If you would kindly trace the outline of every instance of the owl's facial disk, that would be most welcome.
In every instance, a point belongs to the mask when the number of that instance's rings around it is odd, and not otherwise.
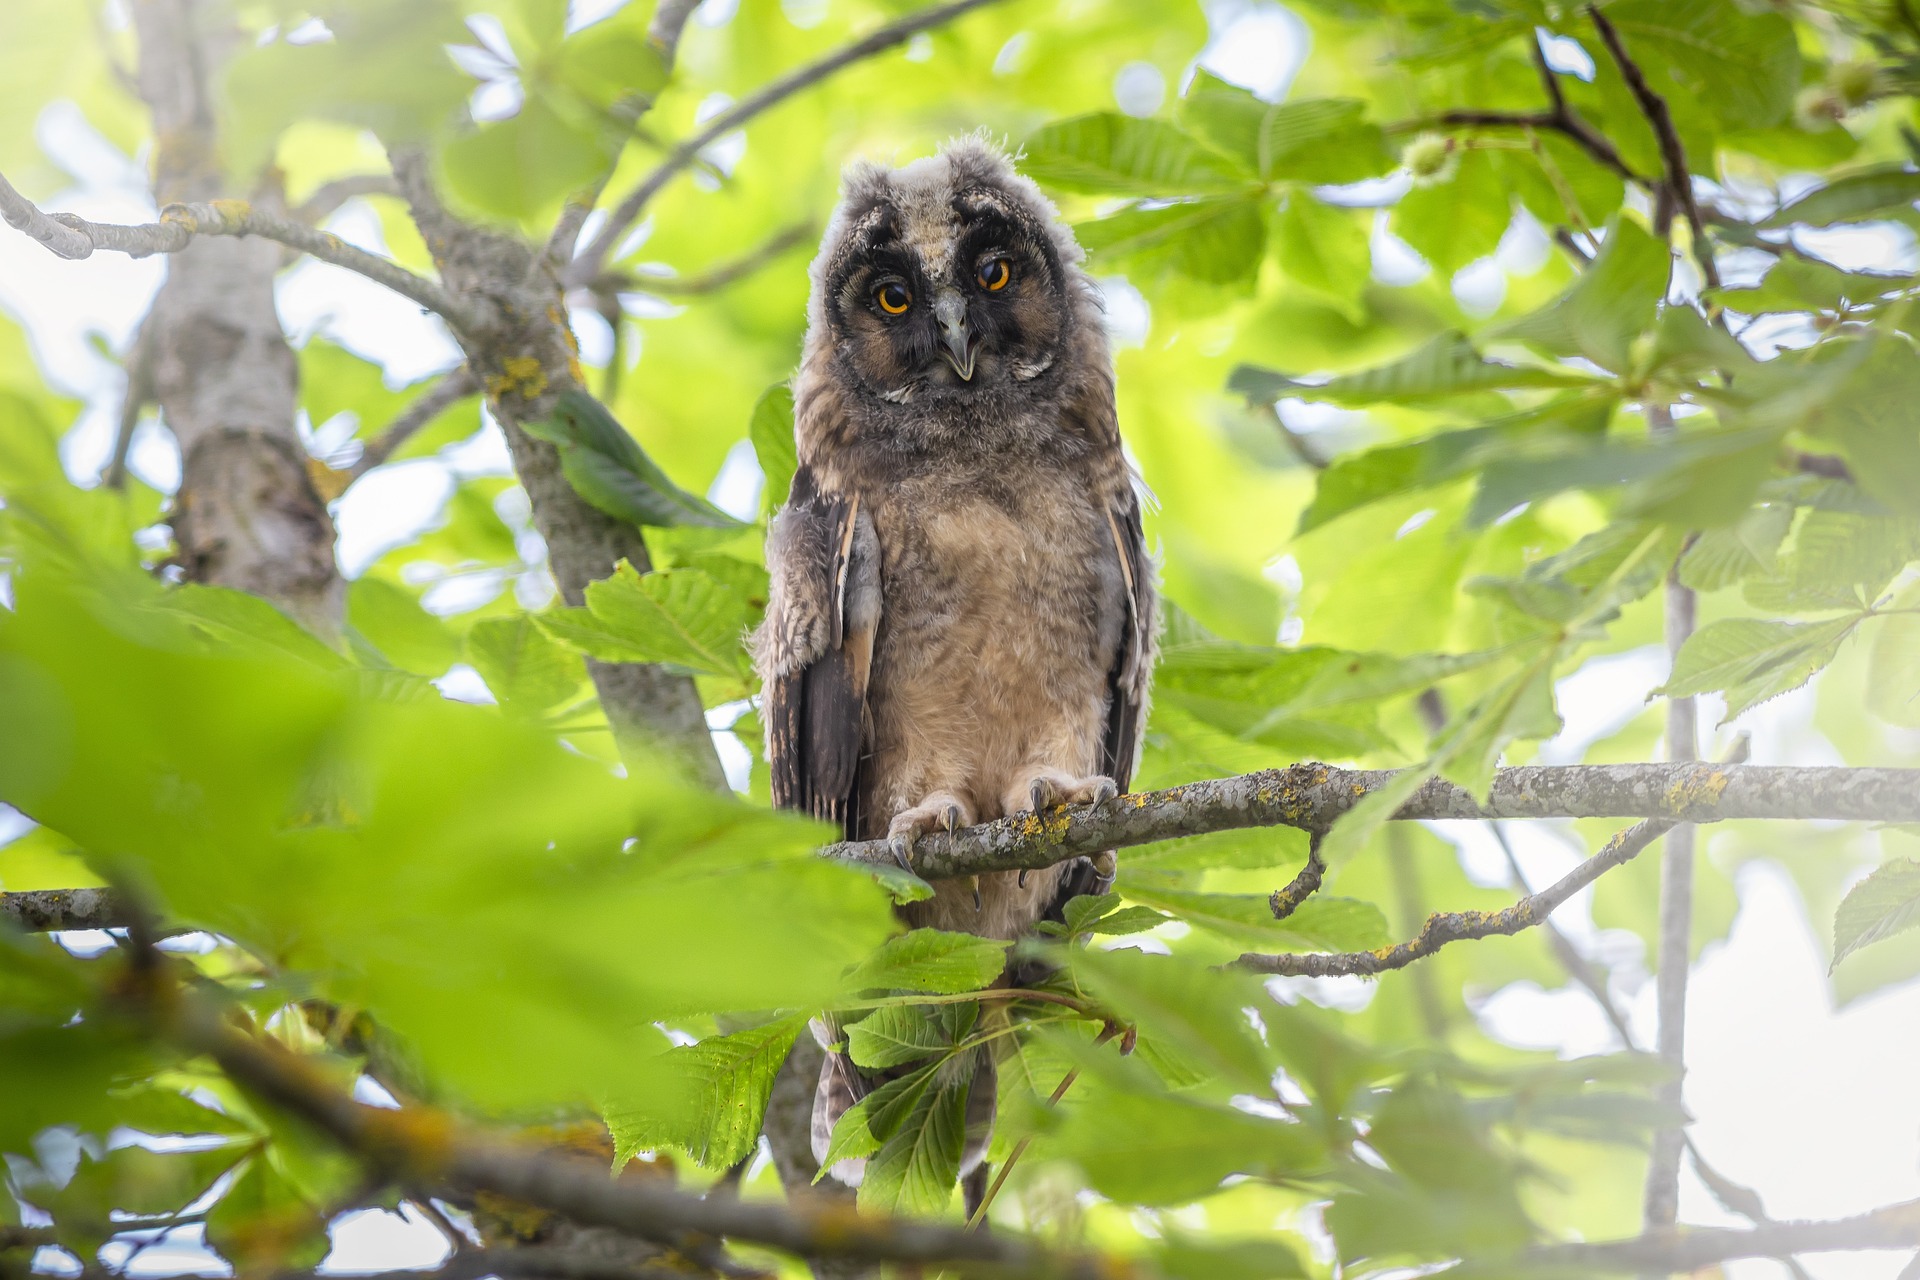
[[[850,236],[829,293],[833,323],[852,369],[881,398],[898,403],[926,397],[959,397],[1038,378],[1052,365],[1070,323],[1060,263],[1048,233],[995,192],[966,190],[938,209],[876,205]]]

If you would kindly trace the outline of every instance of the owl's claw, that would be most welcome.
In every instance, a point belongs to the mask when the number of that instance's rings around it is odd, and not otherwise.
[[[889,824],[887,835],[889,850],[904,870],[914,872],[911,862],[915,842],[920,836],[936,829],[943,829],[949,833],[972,823],[971,812],[959,798],[944,792],[935,792],[917,805],[895,815]]]
[[[975,913],[980,913],[983,908],[980,883],[980,877],[976,875],[970,878],[970,883]]]
[[[1008,812],[1029,811],[1038,814],[1061,804],[1102,804],[1118,795],[1118,787],[1112,778],[1101,775],[1077,777],[1054,768],[1037,767],[1022,787],[1009,788],[1004,799]]]
[[[1028,873],[1028,869],[1023,868],[1019,871],[1017,879],[1017,887],[1024,888],[1026,884]]]

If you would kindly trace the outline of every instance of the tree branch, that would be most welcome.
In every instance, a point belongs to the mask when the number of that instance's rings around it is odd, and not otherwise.
[[[1117,1274],[1113,1259],[1056,1254],[1010,1236],[989,1236],[946,1225],[857,1215],[846,1208],[802,1200],[784,1204],[696,1196],[649,1180],[610,1180],[603,1169],[478,1138],[449,1116],[420,1107],[396,1110],[365,1105],[338,1090],[308,1062],[275,1044],[258,1041],[235,1031],[205,1006],[188,1001],[171,1033],[182,1045],[208,1056],[238,1086],[308,1122],[381,1177],[490,1193],[558,1214],[578,1224],[598,1226],[675,1247],[698,1247],[702,1237],[750,1241],[800,1256],[948,1266],[967,1274],[1003,1276],[1057,1276],[1085,1280]]]
[[[791,249],[812,241],[818,229],[810,218],[778,232],[757,248],[706,271],[686,276],[659,276],[609,272],[602,275],[592,286],[596,293],[608,288],[618,291],[633,289],[666,297],[683,297],[717,292],[753,274]]]
[[[0,174],[0,217],[59,257],[77,261],[101,250],[124,253],[137,258],[159,253],[179,253],[200,236],[256,236],[272,240],[376,281],[441,316],[457,328],[473,328],[478,322],[470,309],[438,284],[417,276],[390,260],[348,244],[335,235],[289,218],[264,212],[241,200],[167,204],[157,222],[137,225],[95,223],[71,214],[48,214],[26,199]]]
[[[1701,823],[1742,819],[1920,823],[1920,770],[1870,767],[1808,767],[1694,763],[1516,767],[1499,770],[1485,801],[1440,778],[1429,779],[1393,816],[1398,820],[1619,818]],[[1220,831],[1281,826],[1320,832],[1396,775],[1390,770],[1356,770],[1307,763],[1117,798],[1100,805],[1061,807],[920,838],[912,858],[918,875],[950,879],[996,871],[1045,868],[1079,855]],[[896,865],[885,840],[833,843],[818,850],[822,857],[865,866]],[[104,898],[87,916],[67,906],[58,929],[111,927]],[[32,908],[33,894],[0,894],[0,909],[19,920]]]
[[[1513,934],[1543,924],[1555,909],[1602,874],[1631,860],[1662,834],[1677,825],[1669,819],[1647,819],[1615,835],[1604,848],[1547,889],[1520,899],[1514,906],[1492,913],[1475,911],[1433,914],[1415,939],[1378,951],[1266,955],[1245,953],[1234,963],[1239,967],[1263,973],[1290,976],[1368,976],[1405,967],[1455,941]]]
[[[1825,1221],[1783,1221],[1746,1229],[1672,1227],[1625,1240],[1547,1245],[1524,1250],[1508,1259],[1467,1262],[1441,1274],[1463,1278],[1483,1271],[1498,1275],[1644,1271],[1657,1274],[1696,1273],[1726,1261],[1744,1258],[1786,1258],[1794,1254],[1831,1251],[1908,1249],[1920,1244],[1920,1199],[1892,1205],[1849,1218]]]
[[[1662,185],[1684,213],[1691,233],[1692,252],[1708,288],[1718,288],[1721,282],[1693,188],[1690,169],[1667,103],[1649,84],[1642,70],[1626,49],[1616,28],[1596,4],[1588,3],[1587,12],[1657,140],[1665,169]],[[1671,207],[1663,208],[1664,201],[1656,201],[1656,230],[1666,236]]]
[[[1439,778],[1429,779],[1394,816],[1399,819],[1651,818],[1704,823],[1732,819],[1811,819],[1920,822],[1920,770],[1892,768],[1800,767],[1693,763],[1517,767],[1498,771],[1486,802]],[[934,831],[918,840],[912,857],[918,875],[946,879],[995,871],[1042,868],[1078,855],[1224,830],[1280,826],[1323,831],[1363,797],[1391,781],[1394,770],[1352,770],[1305,762],[1297,765],[1116,798],[1098,806],[1057,807],[1039,815],[1026,813],[950,833]],[[874,866],[893,864],[885,840],[826,845],[822,856]]]
[[[0,892],[0,918],[24,932],[38,932],[124,928],[132,923],[132,913],[112,891],[104,888]]]
[[[619,203],[602,228],[574,260],[565,277],[570,285],[584,285],[599,275],[613,249],[649,203],[678,174],[692,165],[707,146],[770,108],[825,79],[845,67],[904,42],[915,35],[998,0],[950,0],[881,27],[865,37],[773,81],[729,107],[680,144]]]
[[[307,199],[290,211],[290,216],[296,221],[309,225],[316,225],[337,211],[350,200],[364,196],[382,195],[395,197],[399,194],[397,184],[391,173],[350,175],[328,182],[317,188]]]
[[[468,367],[464,365],[448,374],[418,398],[366,445],[361,456],[348,470],[348,484],[387,461],[399,447],[452,406],[480,392],[479,381]]]

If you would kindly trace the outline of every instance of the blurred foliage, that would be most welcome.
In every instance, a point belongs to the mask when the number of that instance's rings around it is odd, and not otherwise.
[[[1020,946],[1048,971],[1024,998],[976,999],[1005,963],[1001,944],[925,930],[896,937],[884,886],[808,856],[822,829],[769,811],[743,636],[766,604],[758,544],[794,470],[788,376],[805,323],[804,225],[823,226],[845,158],[909,159],[977,127],[1010,139],[1075,228],[1110,299],[1125,439],[1157,501],[1147,521],[1171,604],[1139,790],[1319,756],[1486,785],[1497,762],[1649,759],[1658,747],[1648,696],[1694,694],[1737,727],[1774,718],[1848,763],[1920,764],[1920,363],[1913,352],[1920,38],[1900,5],[1617,0],[1604,9],[1671,116],[1704,205],[1703,237],[1659,226],[1660,142],[1582,7],[1554,2],[1007,0],[848,69],[762,115],[667,188],[617,254],[618,300],[573,298],[592,388],[546,426],[590,501],[650,527],[656,573],[617,572],[573,608],[555,605],[524,499],[472,402],[445,412],[395,458],[446,478],[447,501],[353,582],[339,650],[252,597],[175,582],[160,493],[137,478],[117,492],[62,467],[59,441],[77,419],[11,324],[0,332],[0,798],[34,821],[0,851],[0,889],[120,883],[191,934],[166,946],[239,1021],[307,1054],[321,1070],[514,1123],[603,1116],[620,1159],[672,1148],[712,1171],[751,1155],[775,1069],[808,1015],[831,1009],[857,1062],[896,1074],[840,1124],[835,1151],[869,1158],[864,1205],[949,1216],[970,1090],[998,1088],[994,1161],[1032,1141],[993,1212],[1051,1239],[1149,1255],[1166,1276],[1294,1276],[1429,1263],[1553,1236],[1631,1234],[1656,1072],[1633,1052],[1558,1061],[1493,1039],[1474,1010],[1508,985],[1570,983],[1539,932],[1456,947],[1365,989],[1249,978],[1212,967],[1244,950],[1359,950],[1413,934],[1428,911],[1505,906],[1518,886],[1472,879],[1448,840],[1384,823],[1393,794],[1371,798],[1330,837],[1327,889],[1278,923],[1264,900],[1306,857],[1298,831],[1229,832],[1128,852],[1116,897],[1074,902],[1064,926]],[[559,0],[231,0],[247,40],[220,77],[224,161],[248,182],[272,165],[293,199],[382,163],[382,143],[425,144],[460,210],[540,237],[569,195],[613,165],[623,192],[715,107],[907,10],[891,0],[707,0],[666,75],[638,0],[576,29]],[[206,1244],[251,1271],[312,1263],[359,1173],[317,1139],[115,1013],[116,941],[0,937],[0,1222],[46,1223],[75,1256],[202,1222]],[[1912,832],[1730,824],[1701,840],[1695,945],[1727,936],[1740,867],[1770,860],[1794,880],[1846,1002],[1920,974],[1920,872]],[[129,155],[151,142],[118,68],[136,60],[123,6],[14,0],[0,20],[0,167],[29,195],[57,196],[68,157],[38,151],[32,124],[60,103]],[[618,772],[582,657],[667,663],[739,716],[726,745],[750,761],[742,800],[698,793],[637,762]],[[318,460],[342,468],[413,397],[364,352],[312,335],[301,344],[302,408]],[[1671,573],[1700,593],[1701,624],[1662,685],[1611,678],[1660,641],[1660,585]],[[1658,875],[1647,858],[1599,881],[1592,923],[1652,941]],[[1559,696],[1572,676],[1600,678],[1616,726],[1588,740],[1564,731]],[[430,263],[399,201],[370,198],[391,253],[417,270]],[[430,684],[458,665],[476,675],[497,707],[451,703]],[[1839,250],[1847,232],[1909,246],[1873,271]],[[1561,97],[1618,161],[1538,117]],[[755,1165],[746,1194],[777,1195],[772,1172]],[[1598,844],[1605,824],[1567,823],[1568,839]]]

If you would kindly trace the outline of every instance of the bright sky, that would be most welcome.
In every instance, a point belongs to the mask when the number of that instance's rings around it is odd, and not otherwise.
[[[1697,1143],[1724,1173],[1759,1190],[1775,1217],[1834,1217],[1920,1195],[1920,1091],[1912,1083],[1920,1058],[1920,984],[1910,983],[1837,1012],[1831,1006],[1820,953],[1785,873],[1756,864],[1739,878],[1740,911],[1729,941],[1710,948],[1695,970],[1690,1001],[1687,1099]],[[94,478],[107,458],[120,386],[119,368],[95,352],[86,335],[97,332],[120,351],[161,278],[164,264],[108,254],[66,263],[11,232],[0,235],[0,305],[22,321],[55,385],[87,404],[63,449],[76,479]],[[383,364],[395,386],[452,366],[458,355],[444,332],[409,303],[337,268],[307,261],[281,277],[281,315],[297,341],[318,333]],[[385,468],[358,484],[336,508],[341,565],[350,575],[434,520],[459,476],[508,472],[504,444],[490,425],[475,439],[432,458]],[[38,121],[39,140],[75,172],[75,185],[51,203],[93,219],[139,221],[153,217],[141,161],[117,153],[69,106],[55,104]],[[1283,94],[1303,53],[1304,26],[1271,0],[1209,0],[1213,37],[1199,65],[1272,98]],[[1491,995],[1479,1010],[1487,1030],[1514,1043],[1580,1055],[1618,1047],[1597,1008],[1584,994],[1517,984]],[[1566,761],[1619,725],[1620,688],[1648,689],[1664,677],[1665,654],[1649,649],[1598,663],[1562,682],[1559,702],[1569,726],[1543,758]],[[432,1265],[445,1247],[429,1223],[374,1210],[353,1215],[337,1226],[327,1268],[344,1271]],[[1637,938],[1593,929],[1585,892],[1555,916],[1592,953],[1613,962],[1614,986],[1643,1045],[1654,1040],[1653,994]],[[1744,716],[1756,762],[1827,763],[1838,759],[1812,724],[1810,700],[1803,692]],[[1825,233],[1804,247],[1850,267],[1913,267],[1913,238],[1900,227]],[[1544,824],[1508,824],[1530,882],[1537,888],[1572,867],[1581,850]],[[1821,1280],[1893,1280],[1905,1259],[1881,1253],[1808,1257],[1806,1269]],[[1490,296],[1535,248],[1525,236],[1454,281],[1464,303]],[[1505,885],[1505,865],[1484,830],[1472,824],[1439,824],[1477,880]],[[165,489],[177,483],[179,461],[170,441],[151,420],[138,434],[131,462],[137,475]],[[1122,109],[1148,115],[1176,89],[1143,63],[1116,72],[1114,102]],[[160,1275],[215,1264],[187,1230],[138,1259],[135,1275]],[[751,508],[761,480],[749,449],[729,458],[710,495],[729,509]],[[1111,290],[1117,337],[1142,342],[1152,321],[1144,300],[1123,284]],[[1689,1171],[1683,1177],[1681,1215],[1688,1222],[1737,1225]],[[348,206],[330,226],[351,241],[379,248],[377,222],[364,207]],[[1425,265],[1383,234],[1375,240],[1382,278],[1422,274]],[[1356,981],[1310,985],[1314,998],[1348,1007],[1369,997]],[[443,683],[450,694],[484,696],[478,677],[460,670]],[[1728,1268],[1738,1280],[1786,1274],[1776,1263],[1746,1262]],[[697,20],[711,27],[732,19],[729,0],[707,0]],[[575,0],[577,23],[614,7],[614,0]],[[746,764],[730,735],[721,734],[736,780]],[[1580,50],[1555,48],[1555,64],[1577,71]],[[789,16],[808,23],[817,6],[795,2]]]

